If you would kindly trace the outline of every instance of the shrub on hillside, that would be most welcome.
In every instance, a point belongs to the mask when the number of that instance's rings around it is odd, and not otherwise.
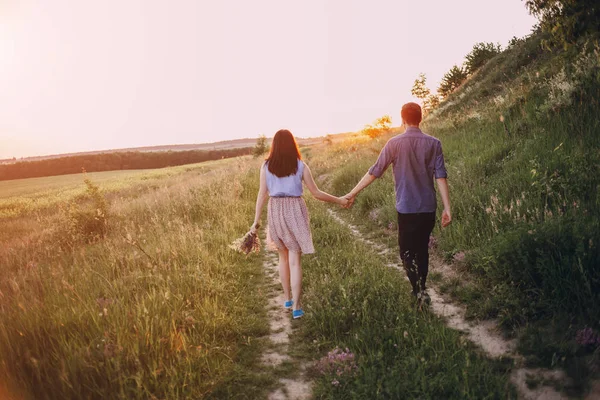
[[[600,3],[596,0],[527,0],[526,5],[529,9],[531,13],[539,19],[542,30],[551,35],[551,40],[546,41],[546,45],[557,44],[567,47],[575,43],[580,37],[588,35],[597,35],[600,31]]]
[[[480,42],[475,44],[472,49],[470,53],[466,55],[465,60],[465,71],[469,76],[475,72],[484,65],[492,58],[498,54],[502,51],[500,44],[495,45],[491,43]]]
[[[442,97],[446,97],[462,84],[466,79],[468,75],[464,69],[455,65],[443,76],[438,92]]]
[[[430,89],[426,85],[426,77],[424,73],[420,73],[418,77],[415,81],[411,90],[411,94],[415,97],[419,99],[423,100],[430,96]]]
[[[411,94],[422,101],[422,106],[424,114],[427,114],[434,109],[439,105],[440,101],[439,95],[431,93],[430,89],[426,85],[426,78],[425,74],[421,73],[415,81],[411,90]]]

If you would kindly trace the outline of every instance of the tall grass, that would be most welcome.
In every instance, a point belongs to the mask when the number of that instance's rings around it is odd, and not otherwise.
[[[183,171],[159,183],[158,189],[140,195],[114,198],[110,203],[110,228],[105,238],[83,240],[75,246],[58,246],[56,239],[61,229],[54,226],[28,227],[46,232],[25,243],[12,242],[0,252],[0,361],[1,381],[26,398],[44,399],[121,398],[197,398],[209,396],[251,398],[259,395],[271,382],[270,378],[249,369],[256,363],[261,345],[256,339],[267,332],[265,301],[261,291],[263,277],[260,260],[255,257],[244,258],[232,253],[226,246],[246,229],[251,218],[257,187],[258,176],[252,163],[231,161],[229,169],[208,176]],[[51,220],[60,221],[62,216],[58,215]]]
[[[385,260],[357,238],[347,228],[336,223],[326,212],[325,206],[311,203],[311,221],[318,254],[304,258],[305,283],[305,305],[308,315],[300,328],[300,334],[295,338],[297,346],[304,346],[310,355],[321,356],[337,347],[348,350],[354,357],[357,369],[343,368],[315,371],[317,398],[347,399],[384,398],[421,399],[426,398],[465,399],[498,399],[515,397],[506,377],[509,365],[487,359],[469,346],[459,333],[448,328],[438,318],[427,312],[418,312],[403,272],[385,266]]]
[[[442,256],[470,278],[445,283],[443,287],[467,303],[469,316],[483,318],[496,317],[510,334],[520,337],[521,348],[531,362],[549,367],[562,365],[579,381],[597,369],[598,348],[576,344],[577,331],[587,326],[596,330],[600,329],[600,229],[600,141],[598,120],[600,89],[600,52],[584,48],[558,57],[550,53],[539,56],[535,44],[539,38],[534,37],[492,60],[493,68],[484,68],[425,121],[423,130],[442,140],[448,170],[454,221],[449,229],[434,231]],[[342,193],[349,191],[373,163],[386,138],[351,151],[340,145],[330,145],[326,156],[313,153],[314,169],[327,174],[326,182],[333,192]],[[390,172],[360,194],[352,213],[355,220],[374,228],[395,227],[394,198]],[[566,68],[574,70],[570,80],[559,74]],[[492,96],[487,85],[491,85],[498,91]],[[510,79],[500,84],[499,77],[504,75]]]

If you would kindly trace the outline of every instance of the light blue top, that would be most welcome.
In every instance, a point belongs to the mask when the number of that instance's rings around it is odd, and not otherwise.
[[[270,172],[267,167],[267,163],[264,164],[263,168],[265,168],[267,186],[270,197],[300,197],[303,193],[303,189],[302,180],[304,168],[304,163],[300,160],[298,160],[298,167],[296,173],[285,177],[278,177]]]

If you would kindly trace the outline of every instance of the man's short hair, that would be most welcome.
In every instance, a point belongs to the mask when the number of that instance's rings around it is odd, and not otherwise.
[[[422,111],[420,106],[417,103],[411,102],[403,105],[401,111],[401,116],[403,120],[406,124],[413,125],[419,125],[422,120]]]

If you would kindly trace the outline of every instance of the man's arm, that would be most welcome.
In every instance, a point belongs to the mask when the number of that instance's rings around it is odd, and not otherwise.
[[[356,196],[376,179],[383,175],[383,174],[395,158],[393,147],[388,141],[382,150],[376,162],[363,177],[359,183],[348,194],[344,196],[349,202],[347,207],[351,207]]]
[[[364,189],[372,183],[377,178],[369,172],[367,172],[355,187],[345,196],[343,197],[350,199],[352,203],[353,202],[355,197]]]
[[[452,221],[450,200],[449,195],[449,189],[448,184],[446,178],[437,178],[436,181],[439,189],[443,204],[444,208],[442,215],[442,227],[447,227]]]

